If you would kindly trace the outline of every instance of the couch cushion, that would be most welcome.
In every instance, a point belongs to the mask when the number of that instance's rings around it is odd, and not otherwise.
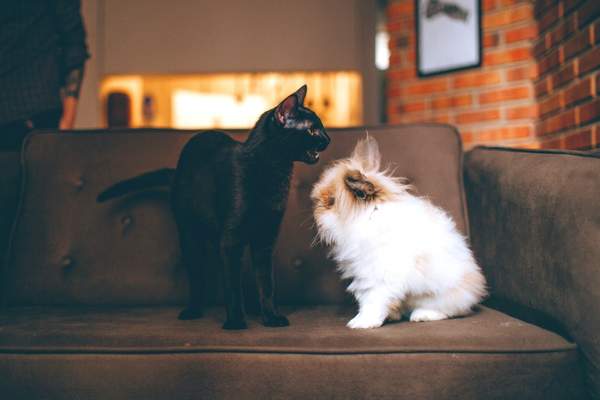
[[[97,194],[113,183],[153,169],[175,165],[181,148],[191,136],[190,132],[135,130],[131,131],[101,132],[37,133],[28,137],[24,153],[24,191],[12,244],[11,256],[4,275],[6,298],[9,304],[20,305],[65,304],[172,304],[184,302],[186,295],[186,273],[179,263],[178,240],[165,191],[135,195],[101,204],[94,202]],[[322,247],[311,247],[314,232],[309,194],[312,186],[328,161],[348,156],[358,139],[365,136],[363,128],[331,131],[332,144],[315,167],[297,163],[286,214],[275,254],[277,290],[281,303],[338,303],[344,299],[344,287]],[[461,167],[462,152],[459,136],[452,127],[437,125],[413,125],[415,126],[369,128],[369,134],[379,140],[385,163],[393,163],[398,174],[409,178],[419,191],[450,212],[464,233],[467,227],[463,198]],[[218,297],[218,284],[210,284],[207,297],[214,302]],[[212,271],[207,279],[216,280],[219,273]],[[246,293],[256,294],[250,285]]]
[[[263,327],[252,317],[247,331],[234,332],[221,330],[223,310],[210,310],[205,318],[193,321],[177,321],[178,308],[167,307],[145,308],[99,308],[21,307],[10,308],[0,313],[0,386],[30,397],[45,390],[51,395],[57,391],[70,398],[85,397],[126,398],[120,390],[135,398],[167,398],[169,386],[182,398],[191,393],[208,397],[235,397],[236,389],[245,388],[244,398],[294,397],[299,398],[375,398],[398,396],[413,398],[577,398],[581,393],[581,379],[576,346],[557,335],[485,307],[470,317],[429,323],[394,322],[376,330],[350,330],[344,326],[352,315],[352,309],[342,306],[320,306],[287,310],[292,326],[276,329]],[[82,388],[87,388],[92,397],[80,396]],[[89,390],[94,384],[104,388],[99,392]]]
[[[125,352],[181,351],[186,352],[219,351],[316,353],[412,352],[435,351],[462,352],[509,352],[572,351],[576,346],[558,335],[526,323],[495,310],[481,306],[479,312],[469,317],[429,323],[390,323],[379,329],[369,330],[351,330],[344,325],[352,316],[352,308],[344,306],[313,306],[286,310],[291,322],[291,327],[279,329],[267,328],[251,317],[249,323],[250,329],[234,333],[221,329],[225,310],[211,308],[204,318],[191,321],[180,321],[176,318],[180,307],[137,307],[131,308],[81,307],[10,307],[0,313],[0,351]]]

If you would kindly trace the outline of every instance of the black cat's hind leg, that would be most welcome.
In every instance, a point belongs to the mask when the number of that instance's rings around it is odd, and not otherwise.
[[[244,246],[240,241],[225,237],[221,240],[220,249],[221,259],[223,263],[224,277],[224,291],[227,317],[222,329],[231,330],[247,329],[247,324],[245,320],[243,304],[242,281],[242,258]]]
[[[204,286],[203,265],[206,261],[204,257],[206,253],[206,246],[205,240],[200,236],[196,230],[181,227],[179,230],[181,253],[188,275],[189,287],[189,301],[187,307],[181,311],[178,317],[181,320],[188,320],[201,318],[203,315],[203,300]]]
[[[275,303],[274,296],[273,270],[272,265],[272,255],[273,245],[270,240],[266,242],[259,239],[251,243],[252,261],[253,267],[255,274],[259,294],[261,310],[263,324],[268,327],[282,327],[290,325],[288,319],[284,316],[278,313]]]

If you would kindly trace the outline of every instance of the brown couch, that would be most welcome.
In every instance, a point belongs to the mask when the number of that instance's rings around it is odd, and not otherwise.
[[[206,293],[208,303],[215,305],[202,320],[179,321],[176,317],[186,297],[186,276],[179,262],[177,237],[164,189],[101,204],[94,202],[98,192],[116,181],[157,167],[174,166],[180,149],[191,136],[190,132],[145,130],[104,132],[36,133],[27,138],[19,169],[15,154],[2,154],[0,241],[6,243],[11,222],[16,214],[2,279],[2,297],[6,306],[0,313],[0,399],[107,399],[312,398],[503,399],[578,399],[598,388],[600,305],[599,236],[600,160],[580,154],[552,154],[481,148],[472,151],[465,157],[469,215],[463,187],[463,155],[458,133],[450,127],[439,125],[371,127],[368,132],[379,140],[385,162],[390,162],[424,194],[451,213],[461,231],[471,236],[474,249],[489,279],[493,298],[469,317],[430,323],[393,323],[376,330],[354,331],[344,327],[355,308],[323,247],[311,245],[314,232],[308,192],[327,162],[348,155],[364,129],[332,130],[332,143],[317,166],[297,165],[275,258],[278,297],[292,324],[280,329],[261,327],[255,314],[257,300],[251,278],[246,281],[249,329],[237,332],[220,330],[225,311],[220,306],[219,271],[210,270],[207,277],[215,282]]]

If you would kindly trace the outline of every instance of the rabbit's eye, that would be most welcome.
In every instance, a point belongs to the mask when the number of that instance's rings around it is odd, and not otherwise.
[[[330,196],[327,198],[326,205],[328,208],[332,207],[335,203],[335,198],[331,196]]]

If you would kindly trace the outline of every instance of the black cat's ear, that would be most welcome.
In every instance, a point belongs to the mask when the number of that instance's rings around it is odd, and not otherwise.
[[[300,105],[303,105],[306,96],[307,90],[307,85],[305,84],[299,88],[295,93],[296,96]]]
[[[306,85],[303,85],[302,87],[282,101],[277,107],[275,111],[276,120],[283,125],[287,119],[295,116],[299,105],[303,105],[304,99],[306,95],[307,89]]]

